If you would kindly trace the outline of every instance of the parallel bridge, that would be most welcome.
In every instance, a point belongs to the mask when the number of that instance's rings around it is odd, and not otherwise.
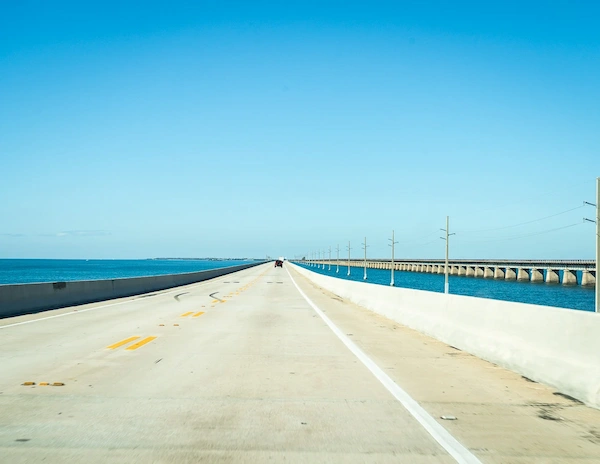
[[[448,273],[452,275],[535,282],[560,283],[567,285],[575,285],[594,286],[596,282],[596,260],[484,260],[456,259],[448,262]],[[399,259],[394,261],[394,269],[400,271],[445,274],[445,259]],[[367,260],[367,268],[391,270],[392,266],[391,260],[387,259]],[[340,260],[338,264],[353,267],[364,267],[364,260]],[[339,261],[331,260],[308,260],[303,263],[334,265]],[[578,278],[577,270],[581,272],[582,277]]]

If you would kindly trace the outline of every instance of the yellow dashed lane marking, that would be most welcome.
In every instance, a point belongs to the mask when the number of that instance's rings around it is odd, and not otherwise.
[[[109,349],[115,349],[120,347],[135,340],[141,338],[138,336],[135,336],[131,337],[116,343],[107,347]]]
[[[187,312],[181,315],[181,317],[186,317],[194,313],[192,312],[194,311],[189,311],[191,312]]]
[[[126,348],[126,350],[135,350],[148,343],[152,341],[158,337],[152,336],[150,337],[148,337]]]
[[[196,317],[202,316],[200,315],[204,314],[204,312],[198,312],[192,316],[195,318]]]

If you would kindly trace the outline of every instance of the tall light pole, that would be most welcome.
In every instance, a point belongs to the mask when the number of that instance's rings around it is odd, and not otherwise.
[[[449,293],[449,286],[448,275],[449,271],[448,267],[449,257],[449,237],[456,234],[449,234],[449,216],[447,216],[446,223],[446,228],[441,230],[446,232],[446,237],[440,237],[446,241],[445,265],[445,278],[444,293],[447,294]]]
[[[366,238],[365,236],[363,245],[364,253],[364,275],[363,280],[367,280],[367,260],[366,262],[367,256],[367,247],[368,247]]]
[[[336,273],[339,273],[339,250],[340,252],[339,244],[338,244],[336,249],[337,253],[336,268]]]
[[[328,270],[331,271],[331,246],[329,246],[329,257]]]
[[[585,202],[585,204],[596,207],[596,217],[595,221],[590,219],[584,218],[584,221],[595,222],[596,226],[596,242],[595,265],[596,272],[595,277],[595,312],[600,314],[600,177],[597,177],[597,181],[596,204]]]
[[[347,276],[350,276],[351,272],[350,267],[350,259],[351,259],[350,255],[351,249],[350,242],[349,240],[347,248],[348,252],[348,265]]]
[[[595,288],[595,309],[596,313],[600,313],[600,177],[598,177],[597,181],[596,216],[596,265]]]
[[[392,238],[387,240],[391,240],[391,245],[390,243],[391,249],[391,279],[390,286],[394,286],[395,285],[394,278],[394,270],[395,272],[394,265],[394,245],[399,242],[395,241],[394,240],[394,230],[392,230]]]

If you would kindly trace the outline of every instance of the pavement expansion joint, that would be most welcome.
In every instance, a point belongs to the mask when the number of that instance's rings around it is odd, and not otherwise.
[[[22,386],[31,386],[33,387],[37,385],[40,386],[65,386],[65,382],[47,382],[45,381],[37,383],[32,381],[27,381],[22,384]]]

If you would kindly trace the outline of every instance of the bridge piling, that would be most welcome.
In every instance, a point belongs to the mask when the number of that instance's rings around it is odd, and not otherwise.
[[[516,280],[517,278],[517,273],[515,269],[510,267],[507,267],[505,271],[505,280]]]
[[[562,284],[565,285],[576,285],[577,283],[577,277],[575,272],[568,269],[564,269],[563,272],[563,277]]]
[[[560,283],[559,274],[558,270],[552,269],[547,269],[546,272],[546,277],[545,282],[548,283]]]
[[[527,269],[519,267],[517,271],[517,281],[529,281],[530,279],[529,272],[528,274]]]
[[[544,280],[544,276],[542,272],[538,269],[534,268],[530,268],[530,281],[535,283],[536,282],[543,282]]]
[[[581,285],[584,286],[592,286],[596,285],[597,281],[596,277],[597,273],[596,272],[584,270],[582,274],[582,280]]]

